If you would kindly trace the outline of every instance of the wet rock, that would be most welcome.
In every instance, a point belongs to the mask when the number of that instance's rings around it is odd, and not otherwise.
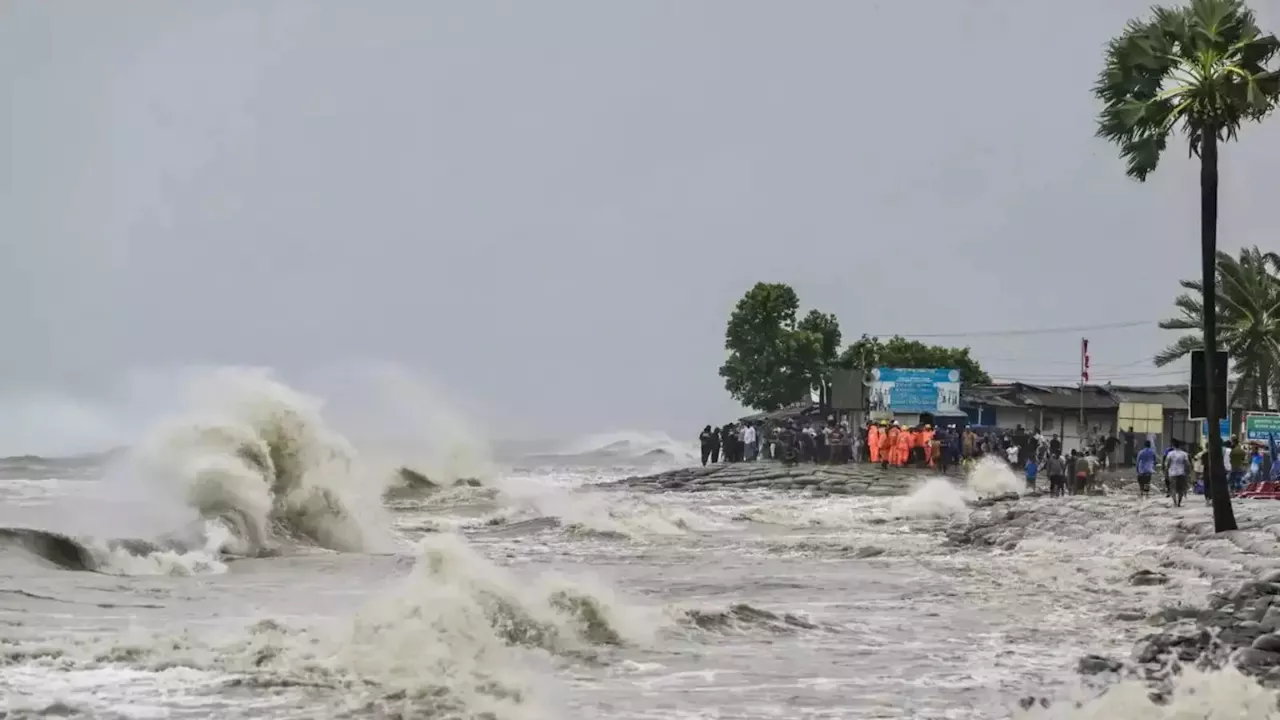
[[[1280,635],[1269,633],[1255,638],[1252,644],[1252,648],[1269,652],[1280,652]]]
[[[482,487],[481,482],[475,478],[460,478],[453,483],[453,487]]]
[[[1170,578],[1165,574],[1143,569],[1136,572],[1129,577],[1129,584],[1136,586],[1150,586],[1166,584]]]
[[[1093,654],[1089,654],[1079,659],[1077,667],[1077,671],[1082,674],[1089,675],[1093,675],[1110,672],[1111,673],[1118,673],[1123,667],[1123,663],[1117,660],[1103,656]]]
[[[1233,661],[1242,672],[1257,674],[1261,674],[1273,668],[1280,667],[1280,652],[1275,652],[1252,648],[1246,648],[1233,655]]]
[[[871,546],[859,547],[853,554],[853,557],[861,559],[876,557],[884,554],[886,551],[882,548]]]
[[[1038,705],[1042,708],[1050,708],[1051,702],[1047,697],[1025,696],[1019,700],[1019,704],[1022,710],[1029,710]]]
[[[1125,622],[1135,622],[1147,619],[1147,615],[1141,611],[1119,611],[1112,615],[1114,620]]]
[[[1254,641],[1268,632],[1260,623],[1246,621],[1230,627],[1222,628],[1217,637],[1217,641],[1229,647],[1242,647],[1251,646]]]
[[[1183,620],[1196,619],[1202,616],[1205,612],[1197,608],[1186,606],[1172,606],[1170,607],[1164,607],[1152,614],[1148,619],[1151,624],[1160,625],[1165,625]]]
[[[1280,583],[1250,581],[1243,584],[1237,590],[1231,598],[1232,602],[1238,607],[1242,607],[1245,602],[1252,599],[1264,596],[1272,596],[1280,594]]]
[[[906,494],[924,478],[934,474],[922,469],[884,469],[868,464],[827,465],[808,463],[788,466],[768,460],[754,463],[717,464],[712,466],[676,469],[645,476],[636,476],[596,486],[600,489],[625,488],[641,491],[657,489],[696,492],[704,485],[712,483],[735,489],[767,489],[782,491],[822,486],[848,489],[832,491],[838,494],[866,494],[886,496]]]
[[[1213,644],[1213,636],[1208,630],[1195,628],[1170,631],[1148,636],[1141,640],[1135,650],[1135,660],[1140,663],[1158,662],[1170,657],[1187,662],[1193,662],[1202,656]]]
[[[1019,500],[1021,496],[1017,493],[1010,492],[979,499],[972,503],[972,507],[988,507],[999,503],[1015,501]]]
[[[1267,608],[1262,618],[1259,622],[1265,628],[1271,631],[1280,630],[1280,606],[1273,605]]]

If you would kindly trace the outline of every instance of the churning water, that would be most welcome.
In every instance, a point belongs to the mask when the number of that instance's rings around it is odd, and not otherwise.
[[[1075,663],[1086,652],[1125,656],[1147,628],[1139,619],[1167,604],[1201,605],[1213,585],[1238,580],[1264,564],[1275,539],[1261,530],[1228,541],[1208,533],[1208,510],[1193,503],[1179,510],[1131,497],[1032,499],[975,510],[975,497],[1017,489],[1018,480],[997,464],[982,466],[965,484],[925,477],[914,494],[896,498],[814,497],[761,491],[643,494],[590,487],[651,464],[684,462],[683,445],[655,436],[612,436],[554,449],[513,468],[478,461],[474,451],[436,461],[421,477],[401,472],[386,456],[368,457],[325,424],[320,405],[260,373],[217,374],[184,415],[164,423],[143,444],[95,464],[16,458],[2,472],[0,530],[0,701],[9,716],[347,718],[352,717],[547,719],[576,718],[1273,718],[1276,698],[1233,670],[1182,674],[1171,703],[1153,706],[1142,683],[1124,681],[1104,692],[1082,684]],[[1001,523],[1008,517],[1008,535],[983,548],[949,542],[948,533],[973,522]],[[1170,578],[1163,586],[1133,586],[1127,580],[1137,570],[1158,570]],[[1025,711],[1018,701],[1030,695],[1054,701]],[[1246,525],[1272,509],[1241,508]]]

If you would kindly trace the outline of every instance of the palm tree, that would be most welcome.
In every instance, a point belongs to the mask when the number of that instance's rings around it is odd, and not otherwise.
[[[1216,296],[1218,339],[1232,360],[1236,374],[1235,396],[1250,398],[1250,404],[1269,411],[1272,391],[1280,381],[1280,282],[1275,272],[1280,266],[1280,256],[1253,248],[1242,249],[1238,260],[1223,252],[1217,253],[1216,274]],[[1202,282],[1185,280],[1179,284],[1197,295],[1182,294],[1173,301],[1181,316],[1162,321],[1159,326],[1164,329],[1196,331],[1181,338],[1154,356],[1156,366],[1164,366],[1204,347],[1202,331],[1203,325]]]
[[[1202,310],[1207,378],[1213,378],[1217,341],[1217,290],[1216,286],[1218,163],[1219,143],[1235,139],[1243,122],[1260,120],[1273,109],[1280,94],[1280,76],[1268,66],[1280,47],[1275,35],[1263,34],[1243,0],[1192,0],[1189,6],[1174,9],[1155,7],[1149,20],[1130,20],[1123,33],[1108,44],[1103,69],[1093,91],[1103,103],[1097,135],[1117,144],[1129,175],[1142,182],[1155,170],[1171,134],[1178,128],[1185,134],[1190,152],[1200,158]],[[1217,532],[1237,529],[1229,498],[1218,433],[1209,432],[1207,458]],[[1217,414],[1219,406],[1211,385],[1205,397],[1211,415]]]

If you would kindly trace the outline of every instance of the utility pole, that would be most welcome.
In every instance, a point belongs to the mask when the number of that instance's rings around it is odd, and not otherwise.
[[[1085,385],[1089,379],[1089,371],[1090,361],[1088,351],[1088,342],[1087,338],[1081,338],[1081,370],[1079,390],[1079,439],[1081,452],[1085,446],[1086,428],[1084,399]]]

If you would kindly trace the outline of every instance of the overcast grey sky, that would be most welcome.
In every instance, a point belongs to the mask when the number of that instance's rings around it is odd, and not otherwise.
[[[373,359],[399,361],[448,391],[496,436],[550,436],[631,427],[686,433],[737,412],[717,376],[727,312],[758,279],[793,283],[805,305],[837,313],[848,340],[863,332],[939,333],[1152,320],[1152,326],[1089,332],[1099,380],[1169,381],[1140,360],[1171,338],[1153,327],[1169,310],[1177,279],[1198,273],[1197,175],[1179,147],[1145,186],[1126,179],[1113,149],[1093,137],[1096,104],[1090,92],[1104,42],[1149,0],[970,0],[394,1],[57,3],[9,0],[0,11],[0,268],[0,452],[65,450],[123,433],[121,382],[193,363],[266,365],[322,394],[341,368]],[[1246,131],[1224,156],[1221,246],[1275,246],[1274,186],[1280,140],[1280,119]],[[1080,332],[1051,336],[961,338],[994,374],[1048,381],[1074,376]],[[1255,4],[1265,24],[1277,20],[1274,0]]]

